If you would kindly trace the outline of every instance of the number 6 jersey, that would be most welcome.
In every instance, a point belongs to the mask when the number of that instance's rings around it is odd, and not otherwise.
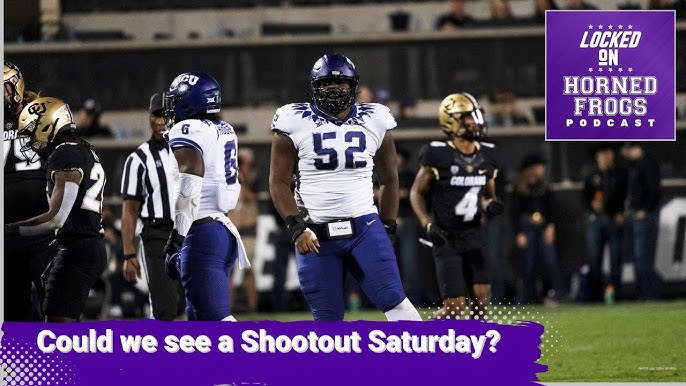
[[[363,215],[377,212],[373,199],[373,186],[372,177],[374,164],[373,158],[381,144],[386,132],[396,126],[395,120],[387,107],[377,103],[362,103],[353,105],[347,119],[340,121],[322,112],[312,103],[296,103],[283,106],[277,110],[272,122],[271,131],[290,137],[298,154],[297,177],[295,196],[299,209],[307,221],[321,223],[344,218],[355,218]]]
[[[432,189],[432,219],[441,227],[447,230],[463,230],[481,226],[481,207],[480,200],[482,196],[482,192],[488,180],[497,176],[499,164],[493,144],[481,142],[477,143],[477,149],[474,154],[468,155],[463,154],[453,147],[451,141],[435,141],[421,147],[419,159],[421,166],[430,169],[436,180]]]
[[[240,185],[238,181],[238,174],[237,151],[238,145],[236,133],[229,123],[222,121],[190,119],[177,122],[165,136],[172,150],[184,147],[193,148],[201,153],[204,164],[204,172],[199,209],[196,218],[201,218],[220,213],[224,214],[235,208],[240,192]],[[176,180],[174,197],[178,197],[178,165],[173,161],[173,174]]]

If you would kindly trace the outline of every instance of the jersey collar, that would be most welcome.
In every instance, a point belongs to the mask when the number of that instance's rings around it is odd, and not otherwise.
[[[314,114],[323,119],[339,126],[346,122],[352,117],[356,116],[357,112],[357,105],[353,104],[348,114],[345,118],[341,120],[327,113],[320,110],[314,103],[310,103],[310,106]]]

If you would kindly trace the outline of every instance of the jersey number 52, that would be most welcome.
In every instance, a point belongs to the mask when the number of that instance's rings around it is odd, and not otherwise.
[[[335,139],[338,132],[327,132],[325,133],[313,133],[313,143],[315,153],[322,157],[314,159],[314,165],[317,170],[335,170],[338,166],[338,152],[335,148],[324,147],[324,141]],[[368,163],[364,160],[354,160],[355,153],[366,151],[366,138],[364,132],[355,131],[345,132],[344,138],[346,143],[352,143],[345,150],[345,168],[349,169],[365,167]],[[357,138],[357,147],[353,144]],[[328,155],[328,161],[325,159]]]

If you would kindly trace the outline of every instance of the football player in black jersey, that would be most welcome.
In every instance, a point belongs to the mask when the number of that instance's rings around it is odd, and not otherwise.
[[[439,106],[439,121],[441,128],[450,138],[446,141],[435,141],[422,147],[420,154],[421,166],[411,190],[411,203],[414,211],[432,242],[437,278],[444,304],[434,315],[435,319],[457,318],[465,308],[469,297],[474,318],[484,319],[490,291],[490,283],[481,224],[482,211],[489,215],[497,215],[503,212],[503,204],[496,198],[495,185],[499,164],[493,144],[478,141],[484,136],[484,122],[483,111],[475,98],[467,93],[455,93],[446,97]],[[432,197],[431,214],[427,208],[425,195],[431,191]]]
[[[101,224],[102,198],[105,181],[104,170],[91,146],[76,134],[73,116],[67,104],[58,99],[50,97],[40,97],[25,106],[19,117],[19,132],[29,138],[21,150],[26,153],[32,151],[45,163],[48,181],[49,209],[44,213],[26,220],[5,225],[5,237],[32,236],[55,233],[59,249],[46,272],[46,298],[43,304],[47,322],[69,322],[78,321],[83,310],[89,291],[104,270],[107,259]]]
[[[26,89],[24,79],[19,68],[10,62],[5,60],[3,72],[4,92],[4,141],[3,145],[4,155],[4,222],[10,223],[41,214],[48,210],[48,201],[45,193],[47,180],[40,161],[31,163],[20,150],[27,139],[18,137],[18,119],[23,107],[37,97],[35,93]],[[5,240],[4,250],[5,268],[3,282],[6,294],[13,294],[5,297],[4,316],[7,321],[29,321],[42,320],[41,307],[44,296],[44,288],[40,278],[43,271],[57,251],[56,246],[51,244],[55,234],[19,237],[11,240]],[[36,291],[36,299],[32,295],[32,283]],[[29,151],[26,155],[33,158],[33,153]]]

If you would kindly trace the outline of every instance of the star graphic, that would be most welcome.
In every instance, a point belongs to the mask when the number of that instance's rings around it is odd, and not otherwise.
[[[588,72],[593,72],[593,68],[589,67],[588,70]]]
[[[608,72],[613,72],[613,69],[612,68],[608,68]]]
[[[633,68],[630,67],[628,70],[629,72],[633,72]]]
[[[603,29],[603,25],[598,25],[598,29],[602,29],[601,30]]]
[[[618,72],[623,72],[623,68],[619,67],[621,68],[618,68]]]
[[[589,23],[588,29],[591,30],[593,29],[593,25],[590,25]]]
[[[630,24],[628,27],[628,29],[631,29],[629,30],[633,29],[633,25]]]
[[[623,25],[620,24],[618,27],[618,29],[622,30],[623,29]]]
[[[603,72],[603,68],[598,68],[598,72],[602,72],[601,73]]]
[[[612,30],[613,29],[613,25],[609,25],[608,28],[608,29]]]

